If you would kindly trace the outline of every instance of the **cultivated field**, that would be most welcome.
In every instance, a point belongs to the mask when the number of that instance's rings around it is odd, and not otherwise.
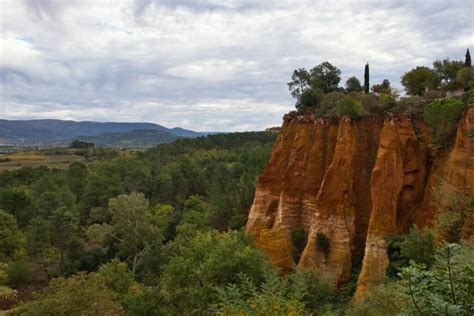
[[[43,155],[36,152],[18,152],[20,153],[8,154],[0,154],[0,172],[7,170],[11,170],[19,168],[28,166],[32,167],[43,166],[52,167],[56,168],[63,169],[67,168],[72,162],[86,160],[82,157],[77,155]]]

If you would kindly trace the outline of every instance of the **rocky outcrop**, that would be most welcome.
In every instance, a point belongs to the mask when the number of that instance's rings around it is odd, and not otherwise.
[[[384,239],[387,235],[405,233],[415,223],[421,226],[431,225],[433,218],[433,188],[442,183],[454,189],[464,188],[474,194],[474,162],[472,152],[472,139],[468,135],[474,124],[474,108],[470,107],[465,113],[460,123],[455,144],[452,149],[441,155],[432,152],[429,145],[431,141],[428,129],[422,118],[406,116],[383,119],[374,117],[367,117],[354,121],[348,118],[334,119],[323,119],[308,115],[287,115],[267,166],[258,181],[255,197],[249,216],[246,228],[269,258],[283,271],[291,270],[296,266],[314,267],[337,283],[345,282],[350,276],[353,267],[362,265],[355,300],[363,298],[369,290],[383,280],[388,262]],[[307,234],[307,242],[301,255],[295,257],[291,234],[298,228],[304,229]],[[317,236],[323,236],[329,240],[329,252],[324,250]]]

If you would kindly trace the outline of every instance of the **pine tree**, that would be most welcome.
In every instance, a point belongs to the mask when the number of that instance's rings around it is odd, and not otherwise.
[[[468,48],[465,56],[465,66],[467,67],[471,67],[471,58],[470,53]]]
[[[367,94],[369,93],[370,84],[369,81],[369,65],[368,62],[365,66],[364,77],[364,93]]]

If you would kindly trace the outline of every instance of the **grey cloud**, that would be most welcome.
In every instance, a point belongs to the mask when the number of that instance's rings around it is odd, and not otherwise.
[[[434,2],[420,1],[321,2],[209,0],[205,1],[137,0],[127,2],[86,0],[82,1],[25,0],[23,4],[6,0],[5,11],[0,14],[2,33],[0,51],[0,118],[22,118],[49,117],[88,120],[128,121],[151,121],[171,126],[181,126],[198,130],[236,130],[257,129],[280,124],[282,115],[293,108],[294,101],[289,95],[286,84],[295,68],[303,67],[310,68],[327,59],[343,71],[341,86],[350,75],[362,78],[364,63],[369,60],[373,83],[386,78],[399,87],[400,76],[415,65],[430,65],[433,60],[449,56],[455,59],[463,58],[465,49],[474,46],[472,13],[474,5],[471,1]],[[26,9],[35,19],[25,19],[22,15]]]

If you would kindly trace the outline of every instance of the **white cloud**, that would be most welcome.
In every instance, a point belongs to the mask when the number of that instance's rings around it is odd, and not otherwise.
[[[176,0],[1,0],[0,5],[0,114],[2,118],[43,118],[48,117],[84,120],[119,121],[148,121],[200,130],[215,130],[228,131],[258,129],[280,124],[282,115],[292,109],[294,101],[289,96],[286,84],[294,68],[313,66],[328,59],[342,70],[344,80],[350,76],[362,77],[364,62],[370,61],[372,82],[388,78],[398,87],[401,74],[417,65],[428,65],[437,58],[462,58],[467,47],[473,48],[473,1],[326,1]]]

